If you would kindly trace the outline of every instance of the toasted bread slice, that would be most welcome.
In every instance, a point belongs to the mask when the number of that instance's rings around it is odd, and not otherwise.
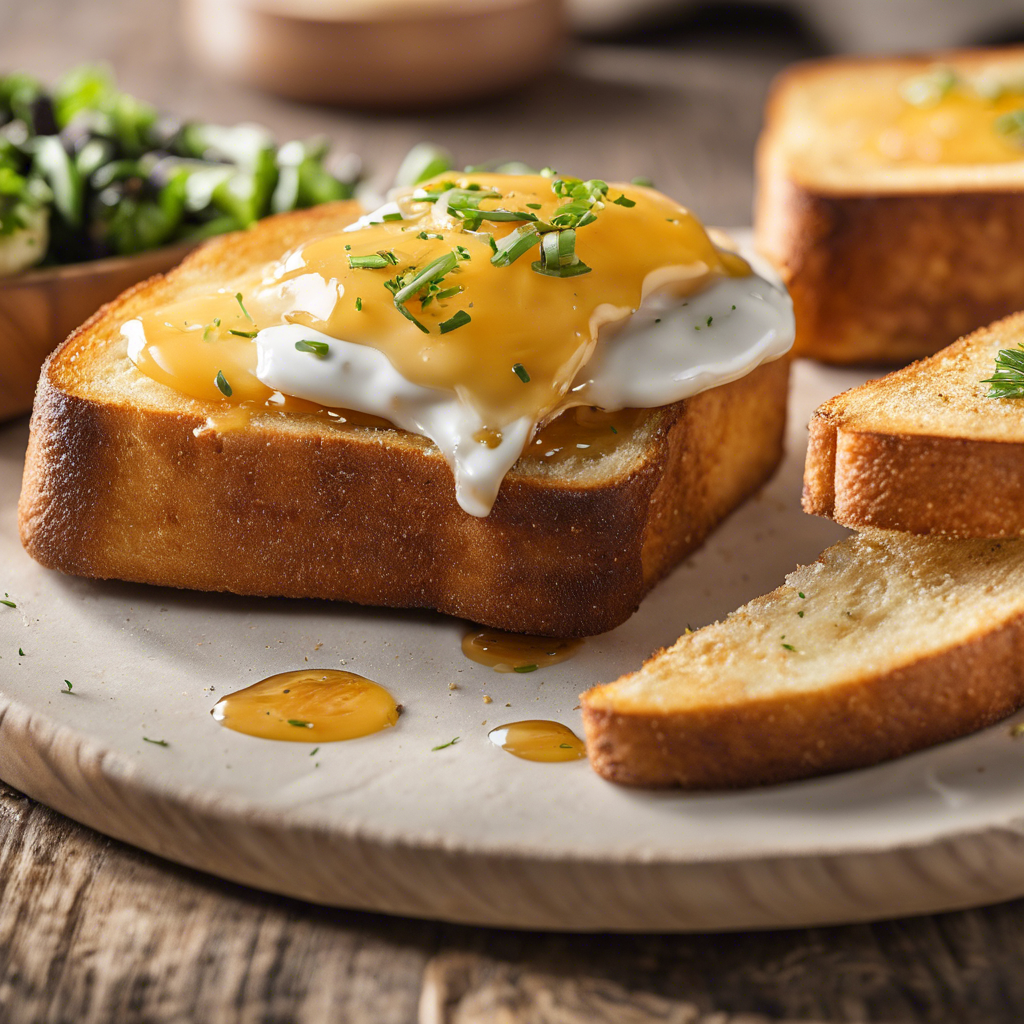
[[[997,353],[1024,342],[1024,314],[1017,314],[975,332],[936,355],[844,393],[823,404],[812,416],[804,482],[803,509],[855,528],[874,527],[968,538],[1024,536],[1024,401],[1015,398],[991,399],[984,381],[995,373]]]
[[[637,671],[582,695],[588,752],[594,768],[606,779],[635,786],[734,787],[771,783],[869,765],[974,731],[1002,718],[1024,704],[1024,541],[955,541],[868,530],[828,548],[814,564],[798,568],[776,591],[754,600],[720,622],[684,636]]]
[[[874,142],[905,106],[900,87],[938,62],[964,75],[1005,76],[1019,82],[1024,71],[1024,46],[994,50],[970,50],[893,59],[836,59],[805,63],[783,73],[771,91],[757,155],[756,235],[758,247],[777,265],[791,293],[797,315],[796,353],[833,363],[901,363],[933,353],[971,330],[1024,307],[1024,254],[1018,241],[1024,231],[1024,158],[985,163],[941,161],[928,164],[871,157]]]
[[[357,215],[351,204],[337,204],[263,220],[248,232],[213,239],[167,276],[153,278],[104,308],[57,349],[43,369],[34,408],[20,509],[21,538],[30,554],[45,566],[80,575],[243,594],[330,598],[372,605],[431,608],[508,630],[569,637],[607,631],[631,615],[645,593],[729,512],[768,479],[781,457],[789,360],[766,363],[745,378],[643,416],[602,459],[573,458],[555,465],[525,456],[507,476],[489,517],[468,516],[456,503],[451,470],[428,439],[394,429],[339,425],[314,414],[257,413],[243,429],[202,428],[216,408],[178,393],[140,374],[128,360],[119,325],[143,310],[196,290],[225,286],[311,236],[339,229]]]

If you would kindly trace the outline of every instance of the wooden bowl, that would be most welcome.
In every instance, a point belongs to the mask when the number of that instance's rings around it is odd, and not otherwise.
[[[40,369],[47,355],[69,334],[101,306],[135,283],[174,267],[195,244],[186,243],[125,257],[114,257],[77,264],[33,270],[0,280],[0,422],[30,410]]]
[[[564,0],[266,0],[183,0],[186,34],[195,54],[208,70],[292,99],[374,108],[421,108],[491,95],[522,84],[548,71],[567,37]]]

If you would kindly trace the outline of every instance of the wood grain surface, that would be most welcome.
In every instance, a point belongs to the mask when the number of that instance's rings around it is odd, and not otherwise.
[[[1024,1019],[1024,900],[988,909],[878,924],[772,933],[705,936],[581,936],[492,931],[318,908],[211,879],[108,840],[0,785],[0,1023],[5,1024],[418,1024],[604,1024],[754,1024],[762,1021],[899,1024],[1009,1024]],[[618,44],[583,45],[565,59],[556,79],[486,106],[386,119],[286,103],[207,78],[189,66],[178,37],[174,4],[166,0],[33,0],[0,2],[0,68],[20,67],[50,79],[77,60],[107,60],[125,87],[178,113],[228,122],[253,118],[268,124],[283,138],[325,132],[342,152],[354,149],[385,182],[410,144],[426,137],[448,145],[462,162],[511,156],[610,178],[647,174],[713,221],[739,224],[749,219],[752,150],[768,76],[782,64],[809,51],[806,42],[764,31],[735,35],[649,33]]]

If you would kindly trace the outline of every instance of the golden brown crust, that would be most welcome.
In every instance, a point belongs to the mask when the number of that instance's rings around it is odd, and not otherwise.
[[[933,356],[831,398],[812,414],[804,475],[803,508],[808,513],[827,517],[853,529],[874,527],[918,534],[968,538],[1006,538],[1024,535],[1024,426],[1018,399],[994,400],[986,396],[985,377],[994,371],[996,352],[1014,346],[1024,335],[1024,315],[1017,314],[975,332]]]
[[[975,731],[997,721],[1024,705],[1024,615],[956,647],[888,673],[813,692],[732,706],[707,708],[667,716],[624,714],[604,705],[598,688],[581,697],[588,752],[594,769],[606,779],[625,785],[653,787],[722,788],[769,784],[867,766]]]
[[[267,220],[248,234],[204,248],[167,279],[152,279],[97,314],[50,357],[41,376],[32,422],[19,514],[22,542],[43,565],[73,574],[243,594],[330,598],[372,605],[429,608],[514,631],[570,637],[603,632],[626,620],[652,585],[770,475],[781,457],[789,360],[767,364],[738,381],[650,414],[643,452],[611,480],[577,483],[514,468],[487,519],[470,517],[456,504],[450,469],[426,440],[397,431],[354,428],[344,432],[306,423],[291,431],[263,418],[237,431],[201,430],[211,409],[191,399],[141,407],[129,396],[100,401],[89,395],[87,367],[131,308],[211,272],[232,273],[246,259],[265,258],[267,232],[281,246],[346,215],[329,209]]]
[[[950,183],[923,182],[918,190],[903,184],[891,191],[851,180],[844,185],[818,180],[814,170],[789,159],[787,94],[806,88],[824,76],[838,77],[872,64],[903,67],[908,74],[943,59],[980,61],[1024,54],[1022,49],[1000,51],[960,51],[894,59],[820,61],[803,65],[780,76],[771,92],[757,158],[758,177],[755,228],[758,247],[776,264],[793,297],[797,327],[796,353],[832,363],[902,363],[935,352],[967,332],[1024,306],[1024,255],[1017,241],[1024,229],[1024,175],[1010,170],[1004,183],[985,185],[967,175]]]

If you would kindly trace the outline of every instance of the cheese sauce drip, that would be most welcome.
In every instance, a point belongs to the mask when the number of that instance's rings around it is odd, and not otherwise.
[[[742,375],[791,345],[791,314],[785,297],[759,295],[772,289],[738,256],[717,246],[691,212],[651,188],[598,183],[578,209],[591,209],[574,231],[548,231],[576,200],[548,176],[465,173],[428,182],[339,233],[308,241],[258,275],[215,293],[194,295],[125,324],[129,357],[145,375],[198,399],[306,411],[315,408],[352,408],[430,437],[453,467],[459,504],[474,515],[488,514],[503,476],[525,450],[537,428],[569,406],[593,405],[610,410],[666,404],[661,390],[649,401],[581,375],[600,341],[613,342],[636,314],[683,306],[689,297],[727,279],[742,282],[777,322],[747,338],[738,366],[715,370],[711,380],[668,389],[667,402]],[[544,235],[503,266],[493,257],[535,224]],[[552,276],[552,243],[557,274],[590,268],[573,276]],[[643,323],[648,328],[662,321],[651,314]]]

